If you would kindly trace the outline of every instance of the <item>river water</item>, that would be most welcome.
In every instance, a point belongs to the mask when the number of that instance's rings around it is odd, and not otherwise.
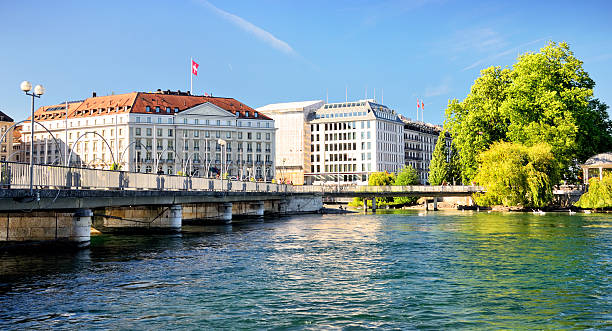
[[[438,212],[420,216],[414,210],[401,213],[366,215],[310,215],[260,221],[248,221],[227,226],[185,227],[183,233],[175,235],[104,235],[93,237],[91,248],[75,253],[0,253],[0,329],[96,328],[111,329],[356,329],[539,329],[612,328],[612,216],[597,214],[549,214],[545,215],[459,212]]]

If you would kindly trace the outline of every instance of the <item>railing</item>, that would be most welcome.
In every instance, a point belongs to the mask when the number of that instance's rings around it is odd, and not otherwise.
[[[155,174],[67,167],[46,165],[34,165],[34,176],[33,185],[35,189],[90,189],[113,190],[157,190],[180,191],[261,192],[290,192],[290,185],[259,182],[245,182],[234,180],[227,180],[171,175],[159,175]],[[0,162],[0,189],[29,189],[30,171],[29,164],[5,162]]]
[[[483,191],[483,187],[475,186],[368,186],[346,185],[310,185],[298,186],[260,182],[249,182],[234,180],[226,180],[197,177],[189,177],[174,175],[160,175],[149,173],[140,173],[44,165],[34,165],[34,174],[33,185],[35,189],[89,189],[112,190],[153,190],[186,191],[250,192],[313,193],[335,195],[373,195],[377,194],[388,195],[392,193],[426,195],[430,193],[469,194]],[[0,162],[0,189],[28,189],[30,184],[30,170],[28,164],[8,162]]]

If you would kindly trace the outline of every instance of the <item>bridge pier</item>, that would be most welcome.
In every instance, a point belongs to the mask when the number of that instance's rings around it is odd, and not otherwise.
[[[434,197],[433,204],[433,210],[436,211],[438,210],[437,203],[437,197]]]
[[[93,227],[102,232],[180,232],[182,225],[182,205],[172,205],[170,206],[143,206],[121,207],[108,207],[95,210],[94,214]]]
[[[223,203],[219,205],[220,220],[225,223],[227,224],[231,223],[232,219],[232,203]]]
[[[371,208],[373,213],[375,213],[377,208],[376,203],[376,197],[373,197],[372,200],[372,208]]]
[[[258,201],[252,202],[248,201],[246,202],[234,202],[232,206],[232,212],[234,218],[238,217],[251,218],[255,217],[256,218],[264,216],[265,209],[265,205],[263,201]]]
[[[4,213],[0,214],[0,247],[8,248],[12,246],[17,246],[21,244],[46,245],[51,244],[79,248],[90,246],[90,231],[92,219],[92,212],[88,209],[79,209],[74,212],[42,211],[30,212]]]

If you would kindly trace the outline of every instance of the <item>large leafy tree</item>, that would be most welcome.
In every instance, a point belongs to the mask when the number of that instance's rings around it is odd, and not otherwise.
[[[406,166],[400,170],[395,178],[393,185],[396,186],[405,186],[416,185],[420,184],[419,176],[417,172],[412,166]],[[397,204],[413,204],[417,201],[417,197],[395,197],[393,201]]]
[[[586,193],[581,196],[579,200],[575,205],[582,208],[608,208],[612,207],[612,175],[604,173],[602,181],[598,178],[591,178],[589,181],[589,189]]]
[[[593,98],[594,82],[582,67],[582,62],[575,57],[567,44],[551,42],[537,53],[527,53],[520,56],[517,63],[510,69],[498,67],[491,67],[481,71],[481,76],[477,78],[468,95],[463,101],[454,100],[450,101],[446,111],[446,127],[451,133],[458,152],[462,178],[464,182],[469,182],[475,177],[478,166],[477,155],[497,141],[515,142],[529,146],[545,141],[550,147],[563,172],[565,178],[573,179],[572,167],[578,162],[583,162],[591,155],[612,149],[612,125],[608,117],[606,105]]]
[[[447,162],[448,150],[446,143],[446,136],[445,131],[442,131],[438,137],[433,153],[432,158],[429,169],[429,181],[431,185],[440,185],[448,179],[449,173],[449,162]]]
[[[479,155],[480,166],[474,179],[478,184],[485,187],[486,193],[475,196],[476,202],[481,205],[530,206],[538,207],[543,206],[551,202],[553,197],[552,188],[557,179],[558,173],[557,162],[553,156],[552,149],[547,143],[539,143],[529,147],[519,143],[497,142],[492,145],[490,149]]]

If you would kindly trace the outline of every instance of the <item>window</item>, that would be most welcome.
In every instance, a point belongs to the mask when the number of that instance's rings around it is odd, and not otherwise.
[[[150,106],[146,106],[146,112],[151,112],[151,110]]]
[[[260,140],[261,138],[261,133],[258,132],[256,135],[257,140]]]
[[[219,120],[217,120],[216,123],[217,126],[220,126],[221,125],[221,121]]]
[[[154,108],[156,109],[156,113],[159,113],[160,112],[160,108],[161,107],[157,106]]]
[[[270,140],[270,136],[271,137],[270,133],[266,133],[266,140]]]
[[[238,139],[242,139],[242,132],[238,132]]]
[[[220,131],[216,131],[215,134],[215,136],[216,138],[220,138]]]
[[[160,116],[157,120],[157,123],[162,123],[162,119]]]
[[[149,123],[153,122],[151,121],[151,117],[147,117],[147,121],[145,122]]]
[[[166,107],[166,113],[171,113],[171,108],[170,107]]]
[[[252,139],[252,134],[253,133],[249,132],[247,134],[247,139],[250,139],[248,140]]]
[[[147,128],[146,130],[146,134],[147,136],[151,136],[152,134],[152,130],[151,128]]]
[[[227,139],[231,138],[231,132],[227,132],[226,134],[226,138],[229,138]]]
[[[169,123],[167,124],[173,124],[174,122],[174,118],[173,117],[169,117],[167,122]]]
[[[136,117],[136,123],[140,123],[140,117]]]
[[[157,136],[159,137],[163,136],[163,132],[162,129],[157,129]]]
[[[175,106],[174,111],[176,114],[179,110],[179,108],[177,107],[176,108]]]
[[[210,137],[210,131],[205,131],[205,137],[208,137],[206,138]]]
[[[173,135],[173,129],[168,129],[168,137],[172,137]]]
[[[199,120],[197,119],[195,119],[194,122],[194,124],[198,125],[199,124]]]
[[[136,128],[135,131],[135,135],[140,136],[141,134],[141,128]]]
[[[199,131],[197,130],[196,129],[193,133],[194,137],[199,137]]]

